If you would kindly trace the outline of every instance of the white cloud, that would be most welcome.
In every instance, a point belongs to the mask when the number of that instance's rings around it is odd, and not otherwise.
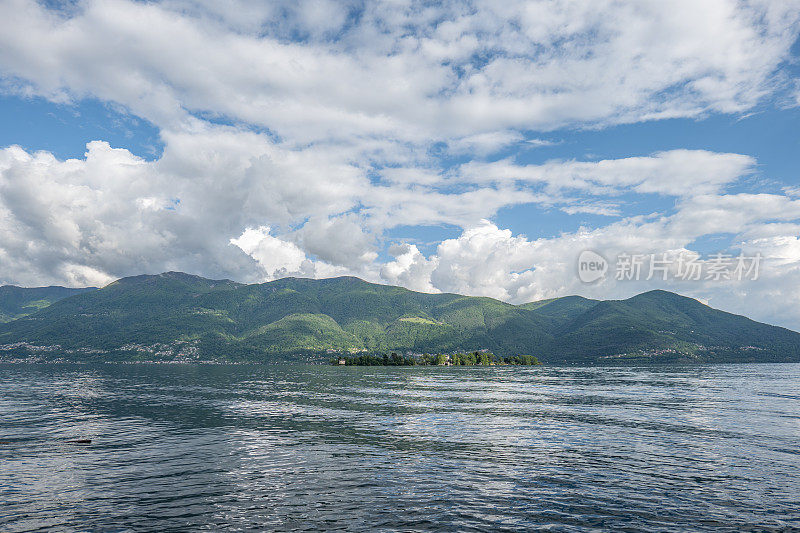
[[[368,3],[351,25],[344,24],[350,7],[319,0],[268,7],[198,2],[143,3],[123,1],[86,1],[64,18],[29,0],[10,0],[0,5],[0,68],[23,83],[31,91],[56,98],[89,95],[120,103],[163,127],[191,127],[186,111],[203,111],[270,128],[288,142],[302,143],[375,136],[417,143],[485,135],[508,136],[507,129],[550,129],[558,126],[630,122],[662,117],[697,116],[707,112],[744,112],[777,88],[772,75],[788,54],[800,22],[798,2],[673,1],[648,3],[504,2],[449,3],[422,8],[414,3]],[[291,33],[308,36],[304,42],[288,42]]]
[[[231,239],[230,243],[236,246],[256,261],[264,273],[264,280],[272,280],[286,276],[317,277],[328,277],[348,273],[347,269],[337,268],[322,261],[315,261],[307,257],[305,252],[295,244],[272,236],[269,227],[262,226],[258,228],[248,228],[237,238]]]
[[[536,138],[532,138],[534,139],[529,139],[524,142],[534,147],[543,147],[556,146],[561,142],[544,139]]]
[[[211,219],[214,213],[190,212],[182,206],[182,187],[169,176],[156,171],[155,165],[144,161],[123,150],[110,148],[106,143],[94,142],[88,145],[86,159],[59,161],[47,152],[30,154],[17,147],[0,150],[0,248],[4,250],[0,281],[39,285],[53,283],[81,284],[81,275],[95,284],[114,276],[177,269],[249,277],[251,271],[248,259],[228,244],[208,237],[219,230],[213,226],[226,223]]]
[[[800,187],[785,187],[784,186],[783,191],[786,195],[794,197],[800,197]]]
[[[534,278],[534,268],[537,262],[536,244],[529,241],[523,236],[513,236],[510,230],[502,230],[487,221],[482,221],[479,225],[468,229],[458,238],[445,240],[438,247],[436,255],[437,268],[430,274],[434,285],[447,292],[466,293],[515,301],[526,299]]]
[[[680,210],[672,219],[672,230],[681,234],[689,234],[702,235],[720,233],[739,233],[750,229],[753,224],[777,221],[792,221],[800,218],[800,200],[774,194],[751,194],[742,193],[725,195],[701,195],[686,199],[679,206]]]
[[[590,203],[586,202],[581,202],[561,207],[561,210],[566,213],[572,215],[581,213],[604,216],[620,216],[621,212],[619,206],[616,204],[608,202],[594,202]]]
[[[496,152],[513,144],[521,142],[524,138],[521,133],[513,131],[496,131],[471,135],[450,141],[449,146],[450,150],[455,153],[483,156]]]
[[[352,214],[346,214],[341,216],[329,218],[314,218],[305,223],[301,229],[296,232],[296,236],[308,252],[329,263],[358,270],[376,260],[378,254],[375,250],[374,238],[364,231],[364,222]]]
[[[398,179],[387,184],[369,182],[364,171],[348,161],[348,157],[320,146],[297,151],[278,148],[261,135],[215,126],[191,134],[165,133],[165,155],[151,163],[101,142],[89,143],[85,159],[58,160],[46,152],[32,154],[14,146],[0,152],[0,262],[7,283],[76,283],[75,277],[64,273],[78,265],[97,273],[93,279],[175,269],[246,280],[271,278],[288,273],[320,276],[322,272],[347,272],[373,279],[383,279],[426,290],[464,290],[511,300],[560,290],[555,278],[540,282],[522,263],[533,264],[532,256],[523,254],[505,264],[501,251],[524,245],[507,231],[473,221],[490,218],[503,208],[521,204],[560,205],[565,212],[620,215],[618,206],[607,200],[572,199],[503,183],[464,188],[441,188],[452,178],[432,175],[428,185],[413,179]],[[673,186],[701,178],[708,181],[687,186],[693,191],[710,190],[750,170],[752,159],[734,154],[676,151],[647,157],[595,162],[552,162],[536,167],[516,167],[561,187],[582,183],[600,190],[624,191],[662,178]],[[741,233],[777,221],[792,221],[800,216],[799,201],[778,195],[705,195],[683,199],[670,221],[629,219],[595,230],[601,234],[620,229],[642,237],[630,246],[673,239],[673,247],[683,246],[700,235],[718,232]],[[384,231],[397,225],[449,224],[466,228],[459,242],[469,243],[473,250],[462,254],[452,240],[443,242],[432,263],[415,248],[396,249],[396,260],[385,265],[376,262]],[[503,232],[499,252],[490,245],[495,231]],[[478,274],[469,269],[471,253],[480,258]],[[517,272],[506,283],[504,272]]]
[[[548,186],[551,190],[574,189],[597,194],[607,194],[629,189],[639,193],[654,193],[673,196],[693,196],[699,194],[712,193],[752,172],[756,162],[752,157],[738,154],[707,152],[703,150],[672,150],[653,154],[649,156],[585,162],[579,161],[553,161],[539,165],[519,165],[508,159],[490,163],[472,162],[463,165],[459,170],[460,179],[478,183],[514,182],[519,181]]]
[[[312,269],[304,252],[293,243],[283,241],[270,235],[270,227],[263,226],[258,228],[247,228],[238,239],[230,239],[230,242],[255,259],[266,272],[266,278],[270,280],[288,275],[289,273],[300,272]]]
[[[416,291],[435,293],[441,292],[432,284],[431,275],[437,264],[436,259],[428,260],[419,250],[415,244],[406,244],[391,246],[388,252],[394,256],[394,261],[388,262],[381,266],[380,273],[381,278],[391,284],[400,285]]]

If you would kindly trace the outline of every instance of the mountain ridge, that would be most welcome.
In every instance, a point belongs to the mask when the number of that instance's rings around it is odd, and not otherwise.
[[[328,353],[442,352],[487,349],[504,356],[526,354],[554,363],[640,363],[669,362],[800,361],[800,333],[711,308],[692,298],[661,290],[648,291],[623,300],[594,300],[575,295],[515,305],[486,297],[473,297],[449,293],[429,294],[389,285],[373,284],[352,276],[318,279],[289,277],[258,284],[243,284],[228,280],[213,280],[180,272],[124,277],[100,289],[87,289],[49,303],[31,313],[0,324],[0,356],[13,357],[44,353],[93,360],[231,360],[268,362],[324,359]],[[10,306],[0,297],[0,309]]]

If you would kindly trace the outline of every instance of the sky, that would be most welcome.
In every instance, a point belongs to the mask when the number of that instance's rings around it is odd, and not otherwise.
[[[524,1],[492,2],[169,0],[40,1],[0,1],[0,284],[102,286],[120,277],[173,270],[252,283],[292,276],[321,278],[342,275],[424,291],[490,296],[513,304],[574,294],[597,298],[626,298],[649,289],[667,289],[751,318],[800,330],[800,0]],[[581,275],[588,252],[604,266],[595,280]],[[700,276],[685,276],[689,263],[701,265]],[[641,262],[641,273],[626,269],[632,258]]]

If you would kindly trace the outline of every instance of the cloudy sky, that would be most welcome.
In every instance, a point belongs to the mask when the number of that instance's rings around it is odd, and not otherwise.
[[[617,299],[661,287],[758,319],[800,330],[800,0],[735,2],[731,0],[406,2],[173,0],[147,2],[119,0],[65,2],[0,0],[0,284],[98,286],[122,276],[175,270],[253,283],[288,276],[327,277],[346,274],[418,290],[490,296],[515,303],[571,294]],[[757,279],[663,279],[617,280],[614,271],[619,254],[654,254],[708,261],[719,255],[763,257]],[[589,285],[578,278],[576,260],[582,250],[593,250],[609,260],[609,275]]]

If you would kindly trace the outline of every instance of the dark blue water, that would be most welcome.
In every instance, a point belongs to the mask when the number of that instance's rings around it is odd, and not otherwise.
[[[0,365],[0,531],[10,531],[381,530],[493,531],[546,528],[554,531],[651,530],[779,531],[800,528],[800,365],[728,365],[667,368],[366,368],[314,366],[16,365]],[[91,438],[90,446],[66,443],[74,438]]]

